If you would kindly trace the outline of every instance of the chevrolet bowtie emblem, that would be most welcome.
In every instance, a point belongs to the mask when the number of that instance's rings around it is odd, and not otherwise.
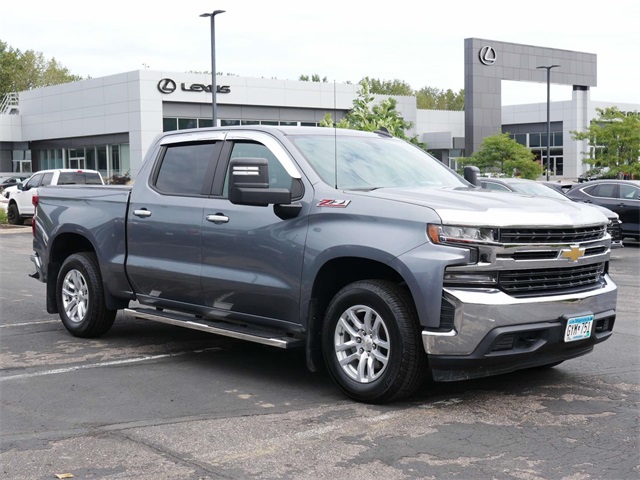
[[[585,253],[585,249],[577,246],[571,246],[570,249],[563,249],[561,252],[561,257],[566,258],[574,262],[577,262],[579,258],[583,257]]]

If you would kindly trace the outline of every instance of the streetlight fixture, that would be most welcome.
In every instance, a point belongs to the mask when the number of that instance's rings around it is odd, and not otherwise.
[[[560,65],[554,65],[544,66],[537,66],[536,69],[541,69],[543,68],[547,70],[547,145],[546,168],[546,180],[549,181],[550,163],[550,146],[551,142],[550,121],[550,77],[551,69],[556,67],[560,67]]]
[[[212,77],[211,94],[212,92],[212,117],[213,127],[217,126],[217,116],[216,95],[217,91],[216,80],[216,73],[215,50],[215,16],[222,13],[226,12],[222,10],[216,10],[211,13],[204,13],[199,16],[202,17],[210,17],[211,21],[211,55]]]

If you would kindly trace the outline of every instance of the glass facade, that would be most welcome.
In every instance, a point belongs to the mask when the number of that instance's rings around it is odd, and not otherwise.
[[[130,149],[129,144],[112,144],[108,145],[91,146],[62,149],[47,149],[39,150],[38,155],[39,160],[37,170],[64,168],[98,170],[106,180],[115,175],[120,176],[129,174],[130,170]]]
[[[543,166],[544,175],[546,175],[547,159],[547,132],[533,132],[527,133],[510,134],[510,137],[518,143],[527,147],[535,154],[536,160]],[[563,132],[551,132],[550,157],[549,165],[550,175],[555,176],[560,176],[564,174],[563,143]]]
[[[213,123],[211,119],[195,118],[187,118],[163,117],[163,132],[186,129],[211,127]],[[294,126],[319,126],[318,122],[287,121],[271,120],[251,120],[229,119],[219,119],[219,125],[223,127],[228,126],[253,125]]]

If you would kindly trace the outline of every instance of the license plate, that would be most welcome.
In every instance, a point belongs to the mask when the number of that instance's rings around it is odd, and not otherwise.
[[[570,342],[589,338],[591,335],[594,317],[594,315],[587,315],[579,317],[568,318],[564,339],[565,342]]]

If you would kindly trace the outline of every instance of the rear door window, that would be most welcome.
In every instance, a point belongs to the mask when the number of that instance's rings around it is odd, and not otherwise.
[[[42,186],[50,185],[53,177],[53,172],[48,172],[43,175],[41,185]]]
[[[605,184],[599,184],[584,190],[585,192],[592,196],[596,197],[605,198],[616,198],[616,184],[607,183]]]
[[[632,185],[620,185],[620,198],[624,199],[635,200],[640,200],[640,188],[636,187]]]
[[[201,195],[209,192],[216,161],[219,155],[220,142],[208,142],[168,145],[164,152],[163,157],[155,176],[154,187],[158,192],[175,195]]]

